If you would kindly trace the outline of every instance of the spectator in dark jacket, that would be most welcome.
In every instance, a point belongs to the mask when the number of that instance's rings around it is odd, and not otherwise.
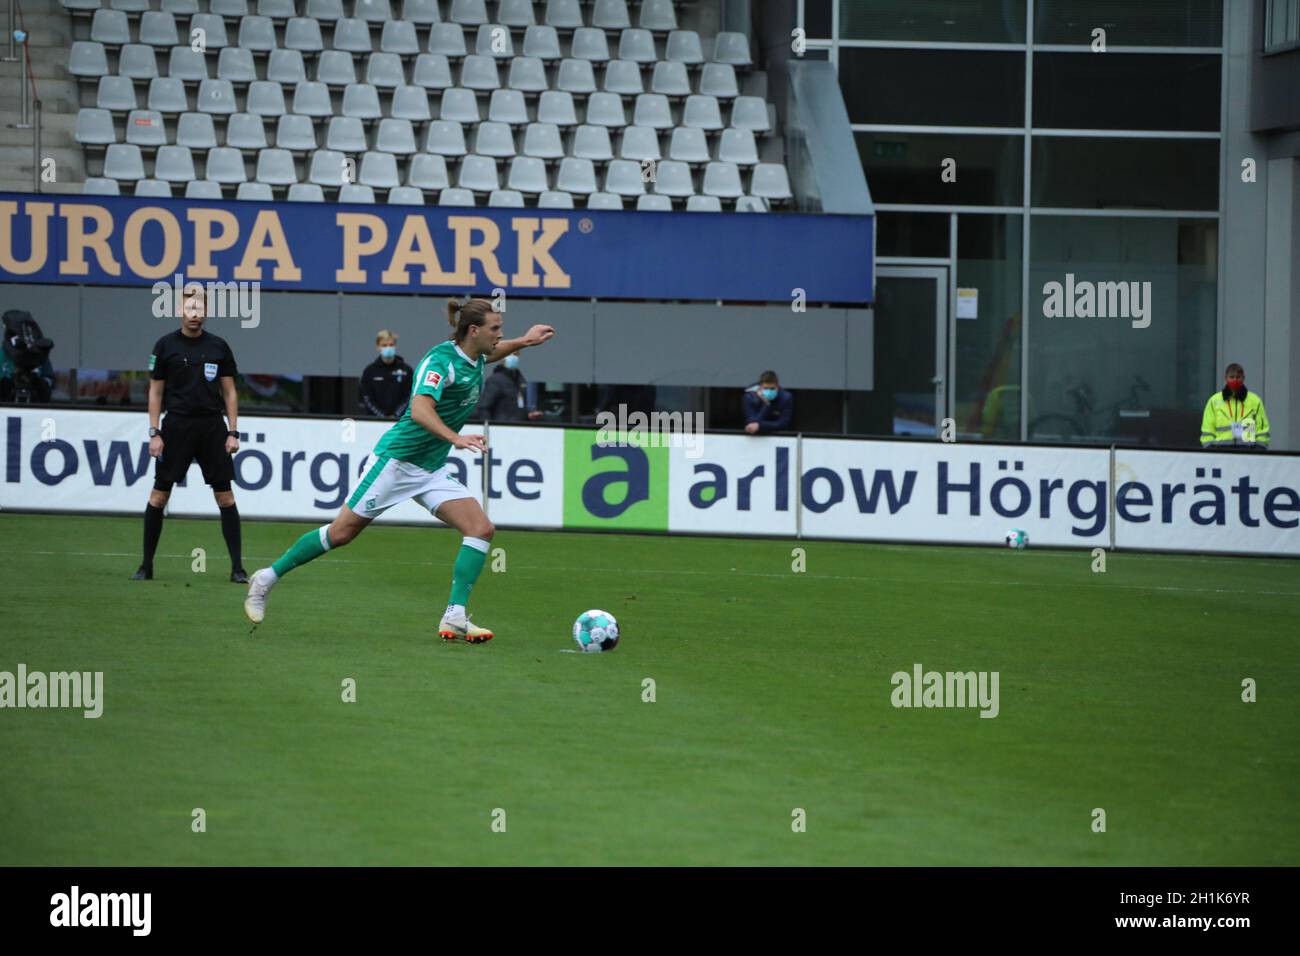
[[[495,422],[510,422],[536,419],[541,417],[542,411],[530,407],[527,380],[519,368],[519,355],[509,355],[496,367],[485,383],[475,413],[476,420]]]
[[[383,418],[401,418],[411,395],[413,370],[396,351],[396,336],[388,330],[381,330],[376,336],[377,359],[365,368],[360,379],[359,400],[362,410],[371,415]]]
[[[746,422],[745,431],[751,434],[778,432],[790,429],[793,418],[793,394],[780,388],[778,377],[774,371],[769,370],[762,373],[758,382],[748,387],[744,392],[743,401]]]

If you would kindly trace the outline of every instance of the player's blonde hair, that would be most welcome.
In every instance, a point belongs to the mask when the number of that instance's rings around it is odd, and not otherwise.
[[[376,345],[386,339],[391,339],[396,344],[398,336],[389,330],[383,329],[378,332],[376,338]]]
[[[449,325],[455,330],[452,337],[458,344],[465,339],[470,327],[483,327],[488,315],[493,312],[491,301],[483,298],[471,298],[460,304],[454,300],[448,300],[446,308]]]

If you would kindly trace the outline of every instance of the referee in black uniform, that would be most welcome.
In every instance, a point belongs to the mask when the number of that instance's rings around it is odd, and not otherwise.
[[[185,296],[180,329],[158,339],[149,361],[151,379],[149,395],[150,453],[157,461],[154,486],[144,513],[144,546],[142,562],[132,580],[152,580],[153,560],[162,530],[163,512],[174,484],[184,478],[192,461],[199,461],[205,482],[212,487],[221,518],[222,532],[231,557],[231,582],[248,583],[248,577],[242,565],[240,521],[231,485],[234,475],[233,454],[238,450],[236,376],[237,366],[227,342],[203,329],[207,306],[202,294]],[[164,409],[167,417],[159,421]]]

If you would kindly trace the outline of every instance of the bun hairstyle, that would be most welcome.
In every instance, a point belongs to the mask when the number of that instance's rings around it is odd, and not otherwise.
[[[452,337],[455,342],[461,343],[468,334],[470,327],[482,327],[488,315],[493,312],[491,300],[479,298],[471,298],[460,304],[454,300],[448,300],[446,308],[449,325],[455,330]]]

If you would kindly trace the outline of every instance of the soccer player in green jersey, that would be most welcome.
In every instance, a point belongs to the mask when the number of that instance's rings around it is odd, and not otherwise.
[[[502,317],[487,299],[475,298],[463,303],[447,302],[447,314],[454,336],[429,350],[416,368],[411,400],[404,414],[375,445],[373,462],[332,523],[302,535],[274,564],[253,574],[243,609],[254,625],[264,620],[267,594],[282,576],[295,568],[354,540],[377,515],[410,498],[465,535],[454,564],[449,602],[438,629],[443,640],[488,641],[494,634],[468,620],[466,606],[471,590],[483,567],[495,528],[465,486],[451,476],[445,463],[451,448],[485,451],[483,436],[458,434],[478,402],[484,366],[527,347],[542,344],[554,335],[553,327],[535,324],[522,338],[502,341]]]

